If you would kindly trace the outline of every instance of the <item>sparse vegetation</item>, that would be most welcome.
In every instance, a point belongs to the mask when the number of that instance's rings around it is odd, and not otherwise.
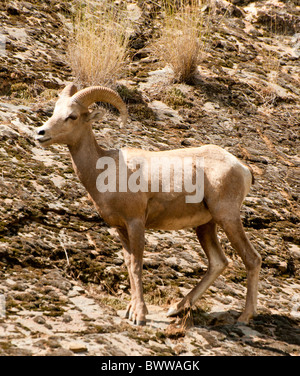
[[[142,15],[134,26],[137,31],[126,48],[129,53],[128,63],[108,84],[117,80],[116,88],[128,107],[131,121],[128,127],[118,129],[115,116],[104,118],[103,123],[94,126],[98,141],[105,148],[131,146],[148,150],[163,150],[183,147],[182,141],[190,140],[191,146],[214,143],[225,147],[252,167],[256,181],[242,208],[243,222],[251,241],[263,258],[259,292],[258,316],[247,327],[234,325],[242,307],[246,280],[242,262],[221,230],[218,234],[230,265],[192,309],[188,322],[192,326],[184,329],[185,311],[177,321],[165,317],[167,309],[197,284],[207,269],[207,260],[193,232],[147,231],[145,254],[148,262],[144,263],[145,298],[150,306],[149,324],[142,328],[131,325],[123,314],[130,299],[129,278],[123,261],[121,245],[114,234],[95,212],[82,187],[75,176],[66,148],[58,146],[45,150],[38,147],[34,138],[35,128],[45,122],[52,112],[54,103],[64,83],[79,79],[70,69],[64,52],[73,35],[68,27],[62,27],[62,20],[73,21],[80,12],[99,26],[99,4],[111,3],[126,15],[128,1],[89,0],[91,13],[83,0],[39,2],[35,0],[19,1],[3,0],[0,4],[1,31],[6,37],[7,55],[0,57],[0,294],[5,296],[5,311],[0,318],[0,355],[73,355],[70,346],[79,342],[86,351],[82,355],[103,356],[148,355],[300,355],[299,286],[300,261],[299,234],[299,183],[298,172],[300,105],[299,62],[299,25],[296,0],[272,2],[268,0],[253,2],[210,0],[202,3],[203,26],[199,38],[201,51],[205,50],[205,57],[199,64],[194,86],[170,83],[170,70],[158,70],[161,62],[149,55],[148,43],[161,35],[163,22],[169,14],[158,0],[132,0]],[[69,267],[58,235],[64,227],[66,238],[65,246],[70,262]],[[176,0],[177,8],[173,11],[179,12],[183,0]],[[127,80],[117,82],[121,72]],[[162,102],[162,107],[152,105],[154,101]],[[165,0],[165,6],[176,1]],[[176,110],[171,112],[163,104]]]
[[[105,0],[97,3],[89,1],[79,6],[73,20],[73,35],[68,47],[68,58],[77,82],[85,86],[94,85],[111,85],[120,77],[124,69],[127,56],[127,46],[129,38],[128,30],[129,24],[126,15],[126,9],[120,5],[113,4],[109,1]]]
[[[182,106],[183,107],[190,108],[192,107],[192,103],[187,100],[185,95],[179,88],[173,87],[173,88],[167,91],[164,98],[165,103],[175,109],[176,109]]]
[[[185,1],[183,0],[179,2],[173,1],[164,1],[165,14],[161,31],[159,38],[151,45],[155,55],[164,62],[172,67],[174,74],[174,80],[178,82],[192,83],[197,67],[200,62],[203,55],[204,41],[204,36],[207,32],[207,28],[202,11],[202,7],[206,1],[199,0]]]

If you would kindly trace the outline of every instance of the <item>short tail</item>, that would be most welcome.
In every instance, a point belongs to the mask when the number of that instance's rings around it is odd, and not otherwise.
[[[245,167],[250,171],[252,180],[251,183],[253,185],[255,183],[254,172],[252,168],[252,167],[249,166],[242,162],[242,163],[244,166]]]
[[[247,166],[251,173],[252,179],[252,183],[251,181],[252,185],[255,183],[255,179],[253,169],[249,166]]]

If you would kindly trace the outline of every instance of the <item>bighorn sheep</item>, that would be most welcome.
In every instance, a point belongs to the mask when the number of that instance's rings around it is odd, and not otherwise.
[[[60,95],[51,118],[37,130],[37,139],[42,146],[48,146],[54,143],[67,145],[71,154],[74,170],[85,187],[102,218],[111,226],[116,228],[123,246],[124,258],[128,269],[131,287],[131,300],[125,316],[138,325],[145,325],[147,310],[143,297],[142,278],[142,271],[145,229],[179,230],[183,228],[194,227],[201,245],[208,258],[208,269],[202,280],[180,301],[169,309],[168,316],[176,315],[184,308],[192,305],[208,288],[227,266],[228,262],[222,250],[217,237],[217,225],[221,226],[235,249],[241,257],[247,270],[247,291],[245,308],[238,320],[247,323],[256,311],[257,293],[261,258],[249,241],[244,231],[240,216],[240,207],[252,183],[252,175],[249,169],[234,156],[220,147],[213,145],[159,152],[153,152],[137,149],[105,150],[96,142],[91,123],[99,118],[99,110],[90,111],[87,107],[96,102],[108,102],[119,110],[123,123],[128,119],[126,106],[118,94],[111,89],[95,86],[78,91],[74,84],[68,84]],[[178,177],[182,180],[186,178],[180,173],[173,177],[167,189],[161,190],[163,183],[161,174],[155,174],[162,166],[155,166],[160,157],[163,161],[171,160],[192,166],[192,177],[195,181],[196,166],[195,157],[204,161],[201,183],[204,187],[203,197],[197,202],[192,200],[187,202],[188,189],[177,187]],[[111,161],[115,162],[115,169],[111,169],[120,179],[103,174],[99,181],[99,175]],[[127,184],[140,165],[139,178],[135,177],[135,189],[129,190]],[[153,189],[152,181],[154,174],[158,180],[160,189]],[[149,184],[138,190],[143,179]],[[110,187],[106,180],[111,178],[113,183]],[[101,184],[106,184],[106,188],[102,189]]]

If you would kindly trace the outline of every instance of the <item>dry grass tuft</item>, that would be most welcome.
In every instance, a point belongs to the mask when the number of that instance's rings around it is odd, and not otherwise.
[[[170,323],[166,329],[165,328],[165,333],[166,337],[173,339],[177,339],[185,336],[186,332],[189,327],[193,326],[193,319],[191,307],[187,308],[182,314],[180,314],[184,316],[181,318],[178,317],[174,322]]]
[[[172,67],[174,74],[174,78],[176,82],[192,83],[194,77],[198,66],[202,59],[204,48],[203,36],[208,30],[205,24],[202,9],[205,2],[201,0],[181,1],[165,1],[165,14],[161,34],[157,40],[153,43],[152,47],[154,54],[167,64]]]
[[[76,81],[80,84],[85,86],[94,85],[111,85],[120,77],[125,66],[127,57],[128,33],[129,22],[127,18],[127,10],[121,5],[114,5],[111,1],[103,0],[104,1],[94,2],[88,1],[84,3],[80,4],[73,21],[73,37],[69,44],[68,51],[69,61]]]

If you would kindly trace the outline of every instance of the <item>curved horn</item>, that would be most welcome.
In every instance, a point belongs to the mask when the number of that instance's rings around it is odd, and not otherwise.
[[[66,96],[70,97],[74,95],[77,91],[77,87],[72,83],[69,84],[64,88],[60,94],[60,96]]]
[[[93,103],[98,102],[103,102],[108,103],[112,105],[118,109],[120,113],[123,125],[125,125],[128,117],[128,112],[125,104],[117,92],[109,88],[104,87],[100,86],[91,86],[93,87],[86,88],[81,90],[72,96],[72,100],[78,103],[87,108]]]

